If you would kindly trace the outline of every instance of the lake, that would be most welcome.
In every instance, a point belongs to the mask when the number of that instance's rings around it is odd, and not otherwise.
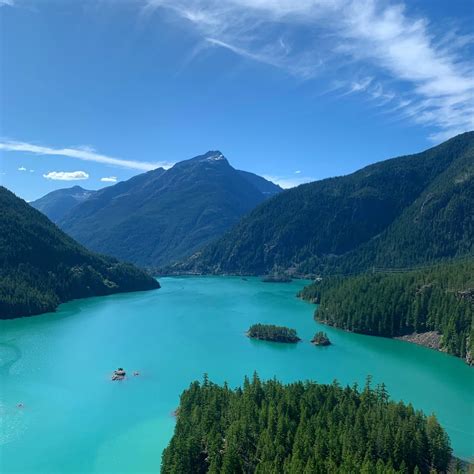
[[[159,471],[161,453],[171,437],[174,426],[173,410],[177,407],[182,390],[205,373],[216,383],[227,381],[233,386],[240,385],[244,377],[257,370],[261,378],[276,377],[284,381],[308,379],[330,384],[335,378],[342,384],[364,383],[369,373],[376,384],[384,381],[393,399],[401,399],[428,413],[434,412],[450,435],[455,454],[465,459],[474,456],[474,370],[457,358],[401,341],[352,334],[320,325],[313,320],[314,306],[295,297],[306,282],[263,283],[257,278],[219,277],[160,278],[161,290],[79,300],[65,304],[55,313],[29,318],[0,322],[0,472],[89,472],[106,473]],[[259,322],[294,327],[303,341],[293,345],[250,340],[244,334],[250,325]],[[334,344],[328,347],[314,347],[309,342],[315,331],[323,329]],[[111,371],[123,366],[130,376],[122,382],[110,382]],[[141,376],[131,375],[137,369]],[[25,408],[15,407],[21,401]]]

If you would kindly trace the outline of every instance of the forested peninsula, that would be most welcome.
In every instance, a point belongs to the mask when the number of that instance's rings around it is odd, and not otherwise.
[[[159,283],[151,276],[134,266],[89,251],[80,245],[54,225],[48,218],[0,185],[0,319],[7,319],[38,314],[55,310],[59,304],[77,298],[106,295],[115,293],[155,289],[160,287]]]
[[[433,415],[428,417],[410,405],[390,400],[384,385],[371,388],[369,381],[361,391],[357,386],[343,388],[335,382],[331,385],[320,385],[313,382],[296,382],[286,385],[274,380],[262,382],[255,373],[252,380],[246,378],[242,388],[232,389],[226,384],[222,386],[211,383],[205,375],[203,383],[193,382],[181,396],[174,434],[163,454],[161,472],[165,474],[186,473],[269,473],[274,472],[312,474],[317,473],[419,473],[446,472],[451,456],[450,442],[446,433]]]
[[[321,279],[303,289],[298,295],[304,299],[319,305],[315,312],[315,320],[342,329],[365,334],[388,337],[402,337],[407,340],[420,343],[462,358],[469,364],[473,364],[474,344],[473,318],[474,314],[474,259],[467,259],[422,269],[397,273],[371,273],[354,276],[339,277],[335,276]],[[432,333],[426,338],[427,343],[423,343],[424,338],[418,335]]]

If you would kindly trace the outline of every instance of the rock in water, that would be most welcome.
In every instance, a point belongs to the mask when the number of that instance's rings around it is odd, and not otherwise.
[[[311,341],[311,343],[317,346],[326,346],[331,345],[331,343],[326,333],[321,331],[316,333]]]
[[[125,370],[123,368],[119,368],[113,372],[112,377],[112,381],[122,380],[125,378],[126,374]]]

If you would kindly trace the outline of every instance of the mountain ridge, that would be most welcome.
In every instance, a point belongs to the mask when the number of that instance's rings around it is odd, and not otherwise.
[[[283,271],[297,275],[321,273],[365,271],[372,266],[409,266],[473,253],[474,222],[468,211],[474,204],[473,188],[474,170],[474,132],[467,132],[437,146],[416,154],[393,158],[373,164],[347,175],[304,184],[289,190],[261,204],[223,236],[176,265],[166,269],[167,272],[254,274]],[[431,200],[425,203],[417,225],[413,224],[413,213],[429,194]],[[410,229],[416,231],[416,237],[410,238]],[[407,249],[403,247],[398,241],[407,243]],[[426,218],[428,210],[432,218]]]
[[[128,180],[95,192],[90,198],[74,207],[58,221],[58,225],[66,232],[90,249],[147,267],[154,268],[171,263],[191,254],[199,248],[221,235],[258,204],[281,191],[280,187],[256,175],[233,168],[221,152],[214,150],[187,160],[179,162],[167,170],[160,168],[135,176]]]
[[[59,221],[65,214],[78,204],[86,200],[96,192],[82,188],[81,186],[76,185],[69,188],[63,188],[53,191],[34,201],[29,204],[44,214],[55,223]]]

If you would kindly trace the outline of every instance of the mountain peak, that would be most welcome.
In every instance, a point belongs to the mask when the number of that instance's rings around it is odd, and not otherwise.
[[[211,150],[203,154],[195,157],[180,163],[193,162],[201,162],[212,163],[223,162],[228,163],[228,162],[224,155],[218,150]]]
[[[222,153],[220,151],[216,150],[214,151],[208,151],[206,154],[202,155],[202,160],[213,161],[217,161],[226,160],[226,159]]]

